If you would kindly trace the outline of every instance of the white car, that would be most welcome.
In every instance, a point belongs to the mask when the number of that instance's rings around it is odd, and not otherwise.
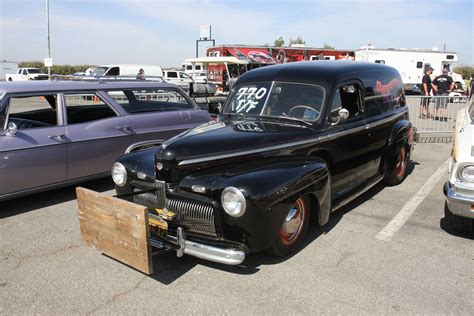
[[[163,73],[163,77],[167,82],[175,84],[187,92],[191,91],[191,88],[194,83],[194,81],[192,77],[186,73],[182,71],[172,70],[164,70]]]
[[[454,133],[454,139],[452,155],[449,166],[449,180],[445,183],[443,191],[446,197],[445,212],[445,217],[447,221],[455,230],[466,231],[474,231],[474,97],[470,102],[468,106],[458,111]]]
[[[6,74],[6,80],[9,81],[19,81],[38,80],[46,80],[49,78],[47,74],[42,73],[40,69],[38,68],[19,68],[16,73],[12,74]]]

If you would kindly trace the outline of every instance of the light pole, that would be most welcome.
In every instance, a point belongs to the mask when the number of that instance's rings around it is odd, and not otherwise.
[[[50,31],[49,12],[49,0],[46,0],[46,6],[47,24],[47,33],[48,51],[48,57],[51,61],[51,55],[50,36]],[[51,79],[51,66],[48,65],[48,77],[50,81]]]

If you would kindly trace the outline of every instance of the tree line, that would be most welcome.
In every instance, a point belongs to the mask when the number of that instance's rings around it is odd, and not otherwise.
[[[51,74],[62,75],[70,75],[77,72],[83,72],[89,68],[93,68],[97,66],[91,65],[53,65],[51,68]],[[27,67],[35,68],[39,68],[44,73],[48,73],[48,68],[43,65],[45,64],[41,61],[22,61],[18,63],[18,67],[23,68],[29,68]]]

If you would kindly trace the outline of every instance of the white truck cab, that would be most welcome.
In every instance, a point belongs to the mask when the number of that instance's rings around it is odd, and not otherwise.
[[[192,77],[188,74],[182,71],[176,70],[164,70],[163,72],[165,81],[178,85],[179,87],[188,92],[190,92],[191,88],[194,83],[194,81]]]
[[[49,78],[47,74],[42,73],[40,69],[38,68],[18,68],[17,72],[12,74],[6,74],[6,80],[9,81],[19,81],[38,80],[46,80]]]

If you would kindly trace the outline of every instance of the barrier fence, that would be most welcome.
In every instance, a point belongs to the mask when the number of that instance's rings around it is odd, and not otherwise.
[[[409,110],[409,114],[410,120],[420,134],[434,134],[451,135],[454,129],[457,113],[460,109],[468,105],[467,97],[433,96],[435,97],[417,96],[406,96],[407,103]]]

